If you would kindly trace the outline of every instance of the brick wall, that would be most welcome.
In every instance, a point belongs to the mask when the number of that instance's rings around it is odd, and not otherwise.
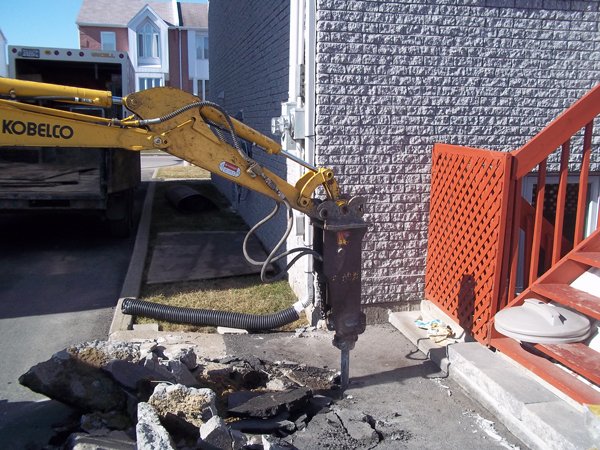
[[[288,98],[289,0],[266,1],[258,0],[230,0],[212,2],[209,9],[210,37],[210,100],[220,104],[233,116],[242,110],[244,122],[270,137],[270,119],[280,115],[281,103]],[[253,225],[273,208],[274,202],[222,179],[213,177],[219,188],[230,200],[234,208],[238,209],[248,224]],[[259,237],[268,249],[272,248],[279,239],[285,227],[285,216],[281,214],[259,230]],[[266,155],[261,150],[253,149],[253,158],[285,179],[286,163],[284,158]]]
[[[189,79],[188,40],[188,32],[180,29],[169,29],[168,34],[169,56],[169,76],[165,85],[182,89],[188,92],[193,92],[193,81]]]
[[[430,159],[433,143],[439,142],[510,151],[523,144],[565,108],[600,80],[599,1],[519,0],[441,0],[369,1],[317,0],[317,148],[319,164],[333,168],[345,190],[368,197],[368,220],[373,224],[366,238],[363,269],[363,302],[369,304],[395,303],[397,307],[409,307],[423,297],[427,233]]]
[[[128,34],[127,28],[106,27],[84,26],[79,26],[79,34],[80,48],[85,49],[101,49],[101,31],[111,31],[115,33],[116,43],[116,49],[120,51],[129,51]]]

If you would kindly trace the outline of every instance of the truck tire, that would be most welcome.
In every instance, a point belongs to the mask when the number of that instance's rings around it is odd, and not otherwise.
[[[128,237],[132,234],[134,226],[134,192],[132,188],[127,190],[115,193],[109,195],[107,203],[106,216],[109,232],[112,237],[124,238]]]

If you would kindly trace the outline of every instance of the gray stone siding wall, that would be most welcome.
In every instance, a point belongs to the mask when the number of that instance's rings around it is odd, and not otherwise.
[[[210,36],[210,100],[222,105],[232,116],[241,111],[245,123],[276,140],[280,138],[270,135],[270,119],[281,114],[281,102],[286,101],[288,96],[289,22],[289,0],[266,1],[260,0],[229,0],[211,2],[209,10]],[[219,177],[212,177],[221,191],[226,195],[248,224],[252,226],[272,210],[274,202],[257,193],[241,188]],[[285,227],[285,217],[283,213],[259,230],[259,238],[270,251],[281,236]],[[284,158],[265,154],[262,150],[253,149],[253,158],[285,179],[286,163]]]
[[[431,150],[435,141],[500,150],[516,149],[539,131],[565,108],[600,81],[599,1],[537,0],[437,0],[374,1],[317,0],[317,148],[319,165],[333,167],[344,190],[352,194],[364,194],[368,201],[368,219],[372,224],[364,245],[363,302],[369,304],[396,303],[407,307],[423,298],[426,253]]]

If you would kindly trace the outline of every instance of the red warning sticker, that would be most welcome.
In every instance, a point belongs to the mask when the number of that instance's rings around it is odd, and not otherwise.
[[[231,163],[226,161],[222,161],[219,166],[220,170],[224,173],[230,176],[235,177],[239,177],[241,173],[241,169],[237,166]]]

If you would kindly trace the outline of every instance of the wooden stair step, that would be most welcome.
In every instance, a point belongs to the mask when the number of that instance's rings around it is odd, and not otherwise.
[[[534,292],[563,305],[570,307],[586,315],[594,318],[600,320],[600,298],[574,288],[565,284],[547,284],[542,283],[533,285],[529,288]]]
[[[533,354],[522,347],[520,343],[510,338],[498,338],[491,341],[492,346],[520,364],[521,365],[558,389],[574,400],[582,404],[600,404],[600,392],[578,379],[573,375],[560,368],[544,357]]]
[[[539,351],[551,357],[570,369],[581,375],[596,384],[600,386],[600,353],[581,343],[568,343],[566,344],[533,344],[532,346]]]
[[[573,260],[587,265],[593,267],[600,268],[600,252],[593,252],[577,251],[568,256]]]

